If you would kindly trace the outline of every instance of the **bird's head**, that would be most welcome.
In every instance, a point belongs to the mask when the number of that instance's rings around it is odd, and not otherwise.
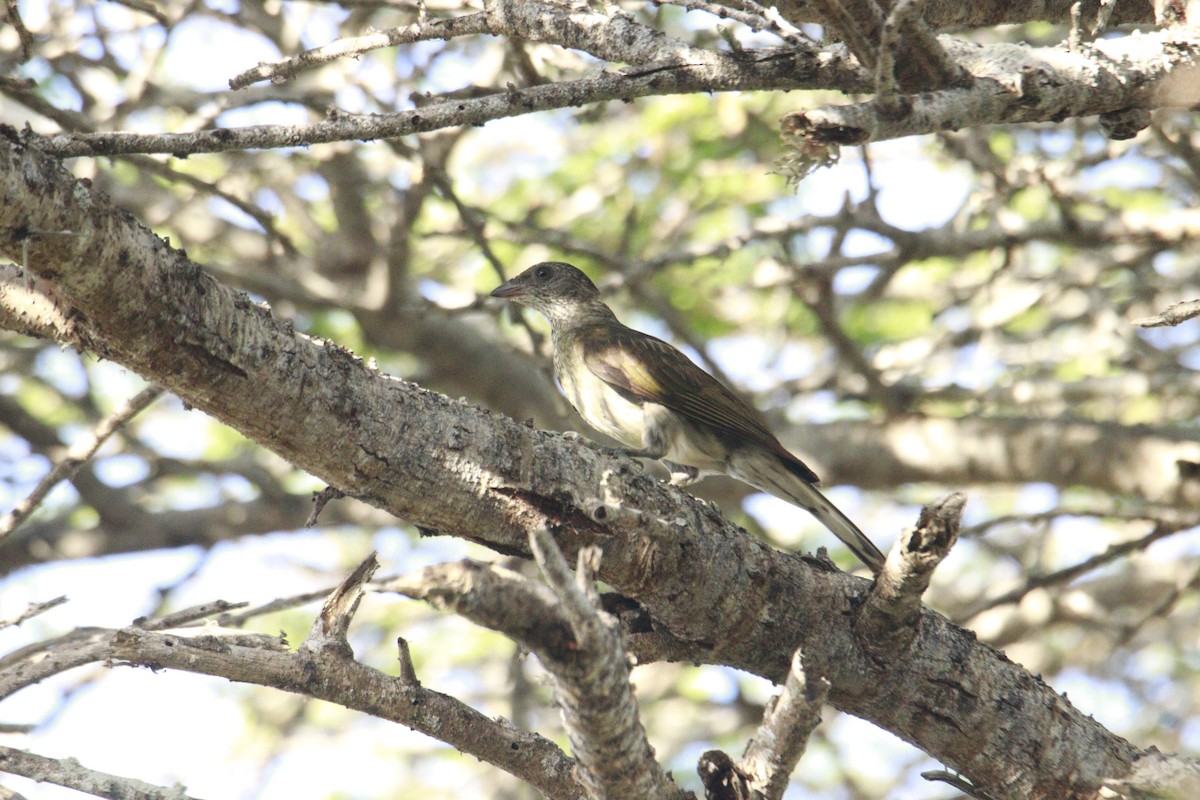
[[[533,266],[491,291],[491,296],[509,299],[543,313],[553,325],[572,322],[600,313],[611,314],[600,299],[599,291],[592,281],[581,271],[572,265],[560,262],[543,262]]]

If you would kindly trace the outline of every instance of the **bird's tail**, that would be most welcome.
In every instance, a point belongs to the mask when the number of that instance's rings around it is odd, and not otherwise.
[[[761,490],[792,503],[808,511],[847,546],[853,554],[876,574],[881,572],[885,559],[884,555],[876,546],[852,521],[831,502],[804,476],[814,474],[798,460],[794,471],[789,462],[773,454],[754,452],[735,454],[730,460],[729,471],[735,477]]]

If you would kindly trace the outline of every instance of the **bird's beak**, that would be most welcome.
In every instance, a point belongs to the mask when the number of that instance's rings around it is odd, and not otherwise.
[[[490,293],[491,296],[501,298],[510,298],[519,296],[526,293],[526,287],[515,283],[513,279],[502,284]]]

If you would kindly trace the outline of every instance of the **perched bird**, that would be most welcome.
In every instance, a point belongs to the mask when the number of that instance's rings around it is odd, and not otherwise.
[[[492,291],[491,295],[529,306],[546,316],[551,324],[556,378],[570,402],[589,425],[630,447],[626,455],[662,460],[672,473],[672,484],[690,483],[703,474],[724,473],[809,511],[876,574],[883,568],[884,556],[860,529],[817,490],[818,476],[778,441],[753,408],[670,344],[623,325],[600,297],[598,289],[584,273],[568,263],[548,262],[536,264]]]

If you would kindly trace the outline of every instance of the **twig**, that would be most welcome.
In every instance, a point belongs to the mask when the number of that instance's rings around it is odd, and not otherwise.
[[[961,776],[954,773],[942,770],[921,772],[921,777],[931,781],[943,782],[957,789],[965,795],[976,800],[991,800],[991,796]]]
[[[1106,28],[1110,17],[1117,4],[1117,0],[1099,0],[1096,19],[1091,30],[1091,35],[1095,37],[1099,36]]]
[[[163,394],[163,390],[156,386],[150,386],[140,392],[106,417],[89,436],[77,442],[69,448],[64,458],[56,464],[27,497],[0,519],[0,541],[17,529],[40,504],[57,484],[72,477],[85,462],[118,430]]]
[[[22,20],[17,0],[5,0],[5,4],[8,20],[16,32],[21,45],[21,57],[18,63],[25,63],[33,57],[33,50],[34,38]]]
[[[417,677],[410,650],[407,640],[402,637],[398,637],[397,641],[399,668],[399,679],[407,685],[416,687],[420,687],[420,682]]]
[[[1200,315],[1200,299],[1174,303],[1158,314],[1133,320],[1132,324],[1141,327],[1157,327],[1174,326]]]
[[[63,595],[47,601],[36,603],[29,603],[26,609],[11,617],[4,619],[0,619],[0,629],[13,626],[19,625],[26,620],[43,613],[57,606],[67,602],[67,596]]]
[[[769,7],[747,0],[735,4],[725,3],[711,3],[700,0],[656,0],[657,5],[674,5],[689,10],[703,11],[722,19],[731,19],[744,25],[752,31],[764,30],[774,34],[789,44],[809,48],[815,43],[798,28],[780,14],[774,5]]]
[[[1157,540],[1178,532],[1181,528],[1159,523],[1149,534],[1134,540],[1113,545],[1102,552],[1074,565],[1043,575],[1030,577],[1020,586],[985,602],[954,620],[957,625],[966,625],[980,614],[998,606],[1018,602],[1032,591],[1049,586],[1064,584],[1083,574],[1098,568],[1129,553],[1144,549]]]
[[[0,771],[22,776],[39,782],[50,783],[105,798],[135,798],[139,800],[191,800],[181,785],[170,788],[157,786],[135,779],[97,771],[84,767],[73,759],[55,759],[0,745]]]
[[[328,45],[309,50],[287,59],[272,63],[263,63],[230,79],[230,89],[239,90],[265,79],[282,84],[304,71],[339,59],[356,57],[373,50],[421,41],[450,39],[459,36],[489,33],[489,28],[485,11],[429,21],[422,20],[410,25],[339,40]]]
[[[216,623],[224,627],[239,627],[251,618],[289,609],[328,597],[335,587],[330,587],[276,599],[260,605],[248,608],[238,613],[225,613],[216,618]]]
[[[112,1],[148,15],[155,19],[159,24],[169,28],[172,23],[170,17],[159,8],[150,0],[114,0]]]
[[[159,617],[135,620],[134,624],[143,629],[158,631],[181,627],[234,609],[247,607],[248,603],[244,602],[231,603],[227,601],[219,600],[191,607]]]
[[[313,493],[313,507],[309,515],[305,521],[305,527],[308,528],[314,527],[317,523],[320,515],[327,504],[331,501],[344,498],[346,495],[340,490],[332,486],[327,486],[323,489]]]
[[[1154,619],[1167,616],[1185,594],[1191,594],[1200,584],[1200,569],[1193,571],[1188,580],[1177,583],[1163,600],[1139,620],[1126,626],[1119,637],[1113,645],[1113,650],[1123,647],[1148,623]]]
[[[1067,49],[1071,52],[1079,52],[1083,45],[1082,4],[1078,0],[1070,6],[1070,26],[1067,39]]]
[[[347,640],[348,629],[365,590],[365,586],[380,565],[373,551],[328,597],[300,649],[305,652],[330,651],[336,652],[349,658],[353,655]]]

